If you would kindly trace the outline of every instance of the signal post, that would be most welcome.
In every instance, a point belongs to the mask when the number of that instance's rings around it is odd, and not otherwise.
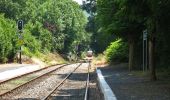
[[[18,36],[18,42],[20,47],[19,48],[19,61],[18,61],[21,65],[22,63],[22,55],[21,57],[22,53],[22,49],[23,39],[22,32],[23,34],[23,20],[18,20],[17,24]]]

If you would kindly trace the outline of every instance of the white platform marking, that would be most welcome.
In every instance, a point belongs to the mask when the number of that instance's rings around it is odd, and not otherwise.
[[[111,89],[105,80],[101,72],[101,70],[97,69],[96,69],[98,80],[101,91],[102,92],[104,96],[104,100],[117,100],[116,96],[115,95],[112,91]]]

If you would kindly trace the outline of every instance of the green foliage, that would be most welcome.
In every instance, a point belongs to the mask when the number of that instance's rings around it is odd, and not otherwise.
[[[87,11],[89,15],[88,20],[88,22],[86,26],[86,31],[91,33],[91,35],[90,48],[94,50],[95,52],[95,54],[102,53],[111,42],[115,39],[115,35],[111,34],[110,34],[107,32],[105,32],[101,31],[101,26],[100,19],[102,18],[97,19],[99,18],[95,18],[100,14],[98,13],[96,13],[96,8],[97,6],[95,5],[98,5],[96,0],[87,0],[83,3],[82,8]]]
[[[115,34],[118,38],[122,38],[131,45],[134,45],[133,50],[133,54],[129,57],[134,56],[133,58],[140,60],[140,63],[137,65],[141,64],[142,62],[142,51],[139,52],[138,47],[142,47],[142,42],[141,44],[142,38],[142,31],[145,29],[149,30],[148,31],[148,40],[150,40],[150,42],[153,42],[153,39],[156,39],[156,48],[154,47],[156,53],[155,56],[150,58],[156,58],[156,65],[167,66],[170,62],[169,57],[170,47],[168,43],[169,43],[169,38],[170,27],[170,19],[169,21],[170,13],[170,5],[170,1],[166,0],[114,0],[97,0],[97,16],[96,18],[100,28],[99,27],[101,33],[108,34],[108,33]]]
[[[63,53],[70,52],[76,52],[76,50],[72,50],[69,48],[74,48],[75,46],[80,45],[85,48],[89,43],[90,39],[90,34],[85,31],[85,27],[87,22],[87,19],[84,14],[79,5],[71,0],[1,0],[0,3],[0,14],[4,12],[5,19],[2,15],[0,21],[0,28],[1,32],[0,35],[1,41],[0,46],[0,53],[1,55],[0,60],[3,61],[7,61],[9,58],[13,60],[14,56],[21,45],[21,41],[24,41],[23,48],[24,54],[31,56],[38,54],[40,52],[44,53],[55,52],[59,52]],[[17,21],[18,19],[22,19],[24,22],[24,28],[22,40],[19,40],[17,35],[16,34],[17,30],[15,26],[16,26],[16,24],[13,20]],[[9,19],[5,18],[10,18],[10,21]],[[14,34],[15,32],[15,35],[11,35]],[[82,51],[84,50],[83,48]]]
[[[31,34],[28,30],[25,30],[24,37],[23,36],[24,40],[24,46],[28,48],[30,52],[35,53],[39,51],[40,51],[41,47],[40,41],[39,41],[33,36]]]
[[[36,21],[35,24],[30,23],[32,22],[27,22],[29,23],[25,25],[25,29],[29,32],[27,33],[33,35],[33,36],[36,40],[37,41],[39,42],[41,46],[39,47],[39,51],[46,52],[47,52],[51,51],[52,45],[52,36],[50,32],[46,29],[44,29],[42,24],[41,23]]]
[[[14,21],[4,18],[4,16],[2,15],[0,15],[0,60],[1,62],[5,62],[8,61],[9,58],[13,58],[16,52],[16,37],[17,37],[15,29],[16,30],[15,26],[14,28],[15,23]]]
[[[51,48],[52,50],[53,51],[68,52],[70,47],[72,47],[75,41],[83,42],[85,39],[85,41],[89,41],[89,37],[86,33],[84,29],[86,22],[87,22],[85,17],[82,11],[77,3],[73,2],[70,0],[54,0],[44,1],[36,0],[38,1],[33,1],[29,0],[31,1],[27,1],[26,5],[25,10],[21,16],[26,22],[28,21],[35,24],[40,23],[42,24],[40,25],[41,24],[38,25],[39,27],[33,29],[33,35],[36,36],[40,34],[41,29],[42,30],[41,26],[50,32],[50,34],[47,33],[46,35],[52,35],[45,38],[50,38],[47,40],[52,40],[47,42],[51,42],[51,46],[47,47],[48,49]],[[28,12],[32,13],[28,15]],[[43,39],[43,40],[47,41],[44,39]]]
[[[138,35],[138,36],[141,35],[141,32],[143,28],[144,15],[146,8],[144,3],[142,2],[144,1],[132,0],[120,0],[122,1],[114,0],[107,1],[103,0],[99,0],[98,2],[97,0],[97,8],[98,6],[97,13],[98,11],[97,19],[102,28],[101,32],[102,31],[107,34],[108,33],[114,33],[116,36],[127,39],[128,38],[132,36],[132,37]]]
[[[106,53],[106,57],[107,61],[111,63],[116,62],[124,62],[128,60],[128,48],[127,43],[124,42],[120,39],[117,40],[111,43],[112,44],[108,47],[107,48],[105,52]]]
[[[19,9],[20,9],[18,4],[14,2],[12,1],[14,0],[0,0],[0,12],[3,13],[4,13],[5,17],[10,18],[14,18],[14,19],[18,16],[15,16],[19,13]]]
[[[29,56],[29,57],[33,57],[34,54],[28,49],[30,48],[22,47],[23,54]]]

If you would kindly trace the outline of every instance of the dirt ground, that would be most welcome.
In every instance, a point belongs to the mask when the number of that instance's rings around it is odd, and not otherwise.
[[[158,80],[156,81],[150,81],[147,75],[141,75],[137,72],[139,71],[133,72],[129,72],[127,68],[127,64],[117,64],[119,65],[115,65],[103,67],[100,68],[107,82],[110,86],[115,94],[118,100],[170,100],[170,76],[169,74],[165,76],[159,76],[158,74]]]

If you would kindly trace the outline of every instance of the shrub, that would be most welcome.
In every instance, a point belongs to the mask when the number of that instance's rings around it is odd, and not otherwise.
[[[24,45],[23,46],[27,48],[29,52],[32,52],[30,53],[34,54],[40,51],[41,47],[41,44],[39,40],[38,40],[33,36],[31,34],[29,31],[30,30],[25,29],[25,32],[23,36],[24,40]]]
[[[17,36],[16,33],[16,28],[14,27],[15,23],[14,21],[4,18],[4,17],[5,16],[0,14],[0,62],[7,62],[9,58],[10,59],[12,59],[13,58],[16,51],[15,48],[16,50],[16,45],[15,47],[16,42],[16,40],[15,42]]]
[[[128,48],[127,43],[124,42],[120,39],[117,40],[111,43],[112,44],[108,47],[107,48],[105,52],[106,54],[106,60],[111,63],[120,62],[124,62],[128,60]]]
[[[52,33],[49,33],[51,32],[46,29],[42,27],[44,26],[39,22],[37,21],[33,24],[30,22],[29,21],[27,25],[25,25],[25,28],[28,32],[27,33],[31,34],[36,40],[40,42],[41,48],[40,47],[41,50],[40,51],[44,53],[47,53],[51,51],[52,45]]]

